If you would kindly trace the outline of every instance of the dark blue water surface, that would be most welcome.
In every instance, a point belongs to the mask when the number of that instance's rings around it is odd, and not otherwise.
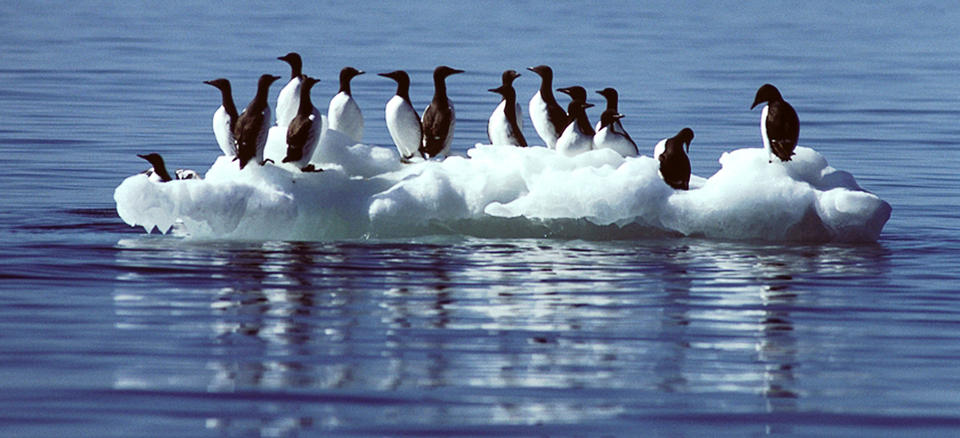
[[[339,1],[316,4],[157,2],[6,2],[0,5],[0,256],[0,436],[648,436],[755,435],[946,436],[960,434],[959,155],[960,8],[948,2],[894,2],[859,5],[830,2],[710,2],[509,3],[362,3]],[[206,169],[219,154],[209,125],[220,96],[202,80],[229,77],[240,105],[249,101],[260,73],[289,74],[277,57],[295,49],[305,57],[305,71],[323,81],[313,89],[316,103],[335,93],[339,68],[350,64],[371,72],[353,81],[354,94],[366,114],[366,143],[391,145],[381,113],[395,86],[371,73],[404,68],[413,75],[412,100],[422,109],[432,93],[430,71],[440,63],[468,71],[447,81],[458,114],[454,153],[486,140],[486,119],[500,97],[488,92],[508,67],[524,73],[515,85],[524,103],[539,85],[526,66],[547,63],[556,70],[556,86],[618,87],[625,125],[644,151],[686,125],[697,131],[691,154],[695,174],[710,176],[722,151],[759,146],[758,110],[748,110],[758,85],[774,82],[801,115],[801,140],[893,206],[893,214],[876,245],[763,244],[680,238],[628,241],[520,240],[443,236],[391,241],[283,242],[200,242],[143,233],[118,219],[112,195],[122,179],[147,167],[134,154],[159,151],[173,167]]]

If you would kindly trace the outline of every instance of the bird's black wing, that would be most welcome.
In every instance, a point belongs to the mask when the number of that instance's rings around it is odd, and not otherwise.
[[[263,125],[263,114],[260,112],[244,112],[238,119],[234,131],[234,136],[237,142],[237,156],[240,161],[240,167],[243,168],[249,160],[256,156],[260,130]]]
[[[572,120],[560,106],[555,104],[555,105],[547,105],[547,117],[549,122],[553,125],[558,137],[562,134],[567,126]]]
[[[799,122],[797,114],[793,108],[786,102],[774,102],[768,106],[768,112],[766,122],[766,127],[771,149],[774,154],[783,161],[789,161],[798,142],[799,130]]]
[[[420,149],[421,154],[427,157],[433,157],[440,153],[443,149],[445,140],[448,134],[452,115],[449,106],[432,104],[425,110],[422,121],[423,139]]]
[[[667,184],[675,189],[688,190],[691,171],[689,160],[683,152],[675,153],[671,148],[667,148],[659,157],[660,163],[660,172],[664,180]]]
[[[305,145],[309,138],[310,132],[314,121],[307,116],[297,115],[289,124],[286,137],[287,147],[286,156],[282,162],[298,161],[302,158]]]

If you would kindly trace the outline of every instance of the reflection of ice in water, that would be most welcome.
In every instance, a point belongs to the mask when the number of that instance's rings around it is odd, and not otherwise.
[[[304,428],[353,428],[365,426],[467,424],[470,418],[483,418],[484,424],[591,423],[628,416],[639,402],[667,397],[665,403],[693,403],[684,394],[743,394],[769,413],[794,409],[797,392],[792,371],[799,352],[791,311],[803,297],[792,276],[809,272],[843,273],[845,265],[861,275],[870,275],[873,261],[834,247],[821,250],[711,243],[693,240],[634,243],[471,241],[454,244],[404,243],[305,245],[279,243],[213,248],[198,246],[152,251],[150,245],[171,246],[168,240],[137,239],[120,253],[120,266],[131,266],[114,295],[118,331],[132,339],[151,338],[150,360],[132,361],[116,370],[116,389],[182,389],[230,395],[254,407],[251,418],[213,414],[205,426],[226,431],[257,430],[265,434]],[[692,404],[701,409],[717,408],[723,398],[707,397]],[[230,270],[229,288],[215,274]],[[148,272],[136,268],[155,265],[172,267]],[[144,288],[141,284],[161,284],[161,288]],[[164,258],[144,263],[142,257]]]

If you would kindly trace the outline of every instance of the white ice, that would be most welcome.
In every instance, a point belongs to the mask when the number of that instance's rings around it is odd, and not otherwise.
[[[115,191],[118,213],[127,224],[204,239],[256,240],[323,240],[453,234],[493,237],[634,238],[653,236],[695,236],[718,239],[815,242],[838,241],[876,241],[892,210],[889,204],[858,186],[851,174],[831,168],[819,152],[799,146],[792,161],[769,163],[763,148],[737,149],[720,156],[721,169],[708,179],[692,176],[689,191],[673,190],[658,175],[658,162],[647,156],[624,158],[610,149],[593,150],[570,158],[544,147],[516,147],[478,144],[463,157],[454,156],[443,160],[401,164],[395,148],[358,144],[336,131],[326,132],[312,162],[324,172],[306,174],[287,164],[251,165],[240,171],[236,162],[221,156],[201,179],[154,183],[141,174],[126,178]],[[283,128],[271,129],[265,156],[279,163],[285,151]]]

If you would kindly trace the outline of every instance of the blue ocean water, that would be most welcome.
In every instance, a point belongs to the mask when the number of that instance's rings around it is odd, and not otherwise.
[[[321,4],[62,2],[0,4],[0,164],[0,279],[0,434],[7,436],[622,436],[755,435],[942,436],[960,433],[960,302],[957,297],[959,125],[960,9],[944,2],[894,2],[886,4],[691,2],[607,2],[602,6],[524,2],[493,4],[325,2]],[[508,67],[525,73],[514,85],[524,101],[539,84],[524,67],[545,63],[556,70],[555,84],[619,88],[625,127],[644,149],[686,125],[697,131],[690,155],[695,174],[709,176],[723,151],[759,145],[758,110],[748,110],[757,86],[775,83],[801,115],[801,144],[814,148],[893,206],[893,214],[876,245],[791,245],[679,238],[635,240],[485,239],[453,235],[384,241],[288,242],[197,242],[130,229],[115,214],[112,193],[122,179],[145,168],[137,153],[160,151],[172,167],[206,168],[219,154],[209,125],[220,96],[202,80],[229,77],[239,105],[249,101],[260,73],[287,74],[286,65],[274,58],[292,50],[303,54],[307,73],[321,78],[313,96],[334,95],[339,68],[350,64],[370,72],[353,81],[354,94],[366,114],[366,143],[391,145],[381,114],[394,84],[372,73],[404,68],[414,77],[410,95],[419,109],[430,101],[432,68],[442,63],[468,71],[447,81],[459,117],[453,150],[459,154],[485,138],[486,118],[499,99],[489,91]]]

